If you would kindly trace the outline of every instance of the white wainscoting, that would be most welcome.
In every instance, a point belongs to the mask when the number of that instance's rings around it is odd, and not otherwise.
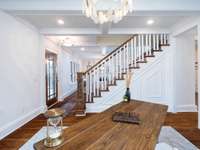
[[[148,58],[148,63],[140,65],[140,69],[134,71],[133,75],[130,89],[131,93],[131,97],[132,99],[144,101],[149,102],[158,103],[168,105],[169,107],[168,111],[174,111],[171,97],[173,97],[171,91],[173,90],[171,82],[173,82],[172,76],[173,70],[171,66],[172,65],[171,58],[172,60],[171,55],[169,52],[169,48],[164,48],[163,52],[156,53],[156,57],[152,58]],[[118,81],[118,86],[112,87],[109,92],[103,94],[101,98],[96,98],[94,99],[94,103],[90,104],[87,104],[87,112],[100,112],[104,110],[121,101],[122,101],[124,93],[125,93],[125,81]]]

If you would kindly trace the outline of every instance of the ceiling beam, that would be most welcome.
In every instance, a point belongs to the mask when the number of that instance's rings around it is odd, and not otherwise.
[[[42,30],[41,28],[39,32],[44,35],[53,35],[51,36],[58,35],[100,35],[101,33],[102,32],[98,29],[94,28],[43,28]]]
[[[117,35],[123,34],[127,35],[125,34],[129,35],[133,34],[146,33],[170,33],[170,29],[168,28],[113,28],[109,30],[109,34],[116,35],[117,33]]]
[[[99,27],[100,29],[102,34],[108,34],[109,32],[110,27],[111,28],[112,23],[110,22],[106,22],[108,23],[100,24]]]
[[[102,35],[102,31],[98,29],[94,28],[44,28],[40,30],[40,33],[44,35],[52,35],[50,36],[59,35]],[[170,29],[166,28],[110,28],[108,34],[119,35],[128,35],[140,33],[169,33],[170,31]]]

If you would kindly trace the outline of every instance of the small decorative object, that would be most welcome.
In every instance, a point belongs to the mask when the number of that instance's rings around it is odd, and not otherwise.
[[[97,23],[101,24],[109,22],[113,22],[116,23],[118,22],[125,16],[130,12],[130,14],[133,10],[133,5],[132,0],[83,0],[83,12],[86,16],[90,18],[97,24]]]
[[[126,83],[126,91],[124,97],[123,97],[125,102],[129,102],[131,98],[130,87],[129,89],[130,85],[132,76],[132,74],[130,70],[126,75],[126,79],[125,77]]]
[[[45,140],[44,141],[44,145],[47,147],[54,147],[60,145],[63,141],[63,136],[62,138],[63,130],[63,123],[62,119],[63,119],[62,117],[65,111],[64,110],[59,108],[54,108],[56,109],[51,109],[49,110],[44,114],[47,118],[47,136]]]
[[[139,114],[137,114],[133,112],[134,113],[130,112],[115,112],[112,118],[113,121],[118,122],[131,123],[136,124],[140,124],[140,122],[141,122],[139,118]]]

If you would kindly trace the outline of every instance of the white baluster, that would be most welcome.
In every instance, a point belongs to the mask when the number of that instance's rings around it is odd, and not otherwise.
[[[88,103],[88,99],[90,98],[88,98],[89,94],[88,89],[88,82],[89,84],[88,80],[89,82],[88,77],[88,73],[86,73],[86,78],[85,76],[86,82],[86,100]]]
[[[160,49],[159,46],[159,34],[157,34],[156,37],[156,49],[159,50]]]
[[[117,50],[115,57],[115,77],[117,80],[118,76],[118,65],[119,61],[118,58],[119,54],[118,56],[118,52]]]
[[[166,34],[166,44],[169,44],[169,36],[170,35]]]
[[[113,79],[112,83],[114,84],[114,82],[116,75],[116,69],[115,65],[116,65],[115,59],[115,55],[113,53],[113,60],[112,58],[113,62],[112,60],[113,73]]]
[[[93,89],[93,96],[97,95],[96,94],[96,79],[95,72],[96,74],[96,69],[93,70],[92,81],[92,83],[93,87],[92,85]]]
[[[129,46],[129,42],[127,42],[126,47],[126,55],[127,53],[126,58],[126,73],[129,69],[129,63],[130,57]]]
[[[106,90],[106,67],[105,63],[107,62],[104,62],[103,65],[103,89]]]
[[[121,52],[120,56],[121,60],[121,66],[120,64],[122,72],[124,72],[125,68],[125,55],[126,57],[125,53],[125,49],[124,45],[122,49],[121,47]]]
[[[110,84],[114,83],[113,82],[113,57],[111,55],[110,60]]]
[[[108,64],[109,62],[109,69],[108,72],[109,70],[108,74],[109,72],[108,76],[109,76],[108,84],[112,84],[112,69],[111,62],[112,64],[111,60],[112,62],[112,57],[109,57]]]
[[[166,40],[167,42],[166,35],[166,34],[164,34],[164,45],[167,44]]]
[[[111,69],[110,62],[110,58],[109,56],[107,63],[107,80],[108,78],[107,84],[110,84],[111,79],[110,72],[110,67]]]
[[[93,101],[92,100],[92,72],[90,70],[89,75],[89,102]]]
[[[137,44],[138,42],[137,47],[138,45],[137,51],[138,57],[138,61],[140,61],[140,55],[141,57],[140,53],[141,55],[140,44],[140,37],[142,36],[138,35],[138,39]]]
[[[144,59],[144,34],[142,34],[141,37],[141,58],[143,62]]]
[[[134,65],[136,68],[137,64],[137,37],[134,37]]]
[[[108,62],[105,61],[105,87],[107,90],[108,82],[108,72],[109,74]]]
[[[145,54],[148,55],[148,44],[149,46],[148,41],[148,34],[145,34]]]
[[[123,65],[122,69],[123,67],[122,72],[125,72],[125,67],[126,69],[125,65],[126,67],[126,49],[125,44],[122,49],[122,67]]]
[[[134,59],[134,43],[133,42],[135,37],[134,36],[131,40],[131,60],[130,58],[131,63],[130,63],[132,68],[132,66],[135,66],[133,65],[134,61],[133,63]]]
[[[102,88],[102,66],[99,66],[99,92]]]
[[[149,34],[149,55],[152,55],[152,36],[153,35]]]
[[[104,75],[103,77],[104,73],[103,62],[101,65],[101,90],[104,90],[104,81],[103,79]]]
[[[154,33],[153,36],[153,50],[156,50],[156,37]]]
[[[99,94],[100,85],[99,84],[99,66],[96,71],[97,72],[96,79],[97,85],[96,86],[97,92],[97,96],[101,96]]]
[[[160,43],[162,46],[163,42],[163,34],[160,34]]]
[[[119,61],[118,66],[118,74],[119,78],[121,78],[122,68],[122,50],[121,48],[118,54]]]

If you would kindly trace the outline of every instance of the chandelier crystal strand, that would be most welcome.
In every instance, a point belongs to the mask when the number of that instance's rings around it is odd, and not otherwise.
[[[109,0],[105,1],[101,0],[83,0],[83,12],[87,17],[92,19],[96,24],[102,24],[108,22],[112,22],[116,23],[120,21],[123,17],[127,15],[128,13],[133,11],[132,0]],[[103,6],[105,7],[106,5],[106,8],[103,8]],[[101,6],[101,8],[97,7],[100,6]],[[98,5],[99,4],[101,5]]]

